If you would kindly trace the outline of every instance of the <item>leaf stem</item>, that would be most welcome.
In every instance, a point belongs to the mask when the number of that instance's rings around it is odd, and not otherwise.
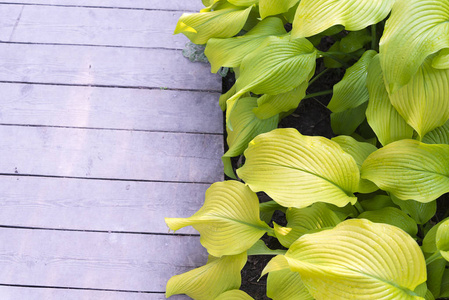
[[[443,258],[441,255],[440,251],[435,252],[433,255],[432,255],[426,259],[426,265],[428,265],[434,262],[435,261],[436,261]]]
[[[326,69],[324,70],[315,76],[315,77],[310,80],[308,86],[310,86],[312,84],[323,75],[329,71],[329,69]]]
[[[320,96],[331,94],[333,93],[333,90],[327,90],[319,92],[306,95],[303,99],[307,99]]]
[[[359,201],[357,201],[354,205],[354,206],[357,210],[359,213],[360,214],[364,212],[364,210]]]

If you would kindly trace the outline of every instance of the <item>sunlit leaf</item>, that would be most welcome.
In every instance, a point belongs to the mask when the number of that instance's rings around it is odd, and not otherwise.
[[[332,0],[301,0],[297,10],[293,24],[292,34],[292,38],[298,38],[311,36],[319,33],[335,25],[344,25],[346,30],[353,31],[358,31],[372,24],[375,24],[384,19],[389,13],[393,5],[395,0],[384,0],[380,1],[364,0],[342,0],[338,1]]]
[[[401,200],[407,200],[411,199],[425,203],[433,201],[443,194],[449,192],[449,145],[430,145],[419,142],[415,140],[402,140],[390,144],[372,153],[365,161],[362,167],[362,177],[373,182],[381,189],[389,192]]]
[[[330,117],[331,119],[331,126],[334,133],[338,135],[349,135],[353,134],[357,127],[361,125],[365,119],[365,112],[368,106],[368,102],[365,102],[360,105],[354,108],[348,109],[344,111],[336,113],[332,113]]]
[[[377,53],[373,50],[370,50],[365,52],[358,62],[346,70],[344,77],[341,81],[334,85],[333,90],[333,95],[327,107],[333,112],[340,112],[357,107],[368,100],[369,96],[366,86],[367,69],[372,59]]]
[[[413,128],[409,126],[392,105],[388,94],[385,88],[382,71],[380,67],[379,56],[375,56],[372,61],[368,69],[367,86],[369,93],[369,98],[368,107],[366,111],[366,117],[369,124],[375,133],[382,145],[386,145],[392,142],[403,139],[412,138],[413,134]]]
[[[312,300],[314,299],[310,294],[307,289],[302,282],[300,275],[296,272],[292,272],[288,267],[287,269],[276,271],[271,272],[268,274],[267,285],[267,296],[274,300]]]
[[[343,135],[331,139],[340,145],[343,150],[352,156],[355,160],[360,171],[362,166],[362,165],[366,158],[372,153],[378,149],[371,144],[356,141],[355,139],[349,136],[344,136]],[[365,193],[370,193],[378,190],[378,187],[373,183],[365,179],[361,179],[359,185],[358,192]]]
[[[438,228],[446,221],[449,220],[449,218],[446,218],[435,225],[430,229],[424,238],[422,244],[421,248],[423,252],[432,254],[436,252],[437,251],[436,238]]]
[[[198,13],[184,13],[178,21],[174,34],[182,33],[194,43],[197,44],[204,44],[211,38],[225,38],[234,36],[241,30],[245,23],[252,8],[240,7],[235,6],[226,2],[227,3],[222,4],[214,11]]]
[[[249,250],[248,248],[247,254],[250,255],[272,255],[285,254],[286,250],[273,250],[267,247],[265,243],[261,240],[258,240]]]
[[[166,218],[165,220],[170,229],[175,231],[186,226],[192,226],[201,233],[201,243],[208,251],[213,256],[220,257],[223,255],[233,255],[244,252],[248,249],[267,231],[271,231],[270,227],[259,219],[259,202],[256,194],[243,184],[236,181],[215,182],[206,192],[205,202],[202,208],[192,216],[188,218]]]
[[[220,258],[209,257],[209,261],[206,265],[183,274],[174,276],[168,281],[167,286],[166,296],[169,297],[176,294],[185,294],[196,300],[207,300],[214,299],[221,294],[226,291],[240,288],[241,282],[241,276],[240,272],[246,263],[247,259],[246,253],[242,253],[234,256],[224,256]]]
[[[432,66],[433,68],[442,69],[448,69],[449,67],[449,48],[445,48],[440,51],[437,56],[433,58],[432,62]]]
[[[259,0],[259,9],[262,19],[266,18],[266,17],[288,12],[290,8],[297,4],[299,0],[281,0],[283,1],[275,0]]]
[[[205,51],[205,54],[211,64],[211,72],[216,73],[220,67],[236,67],[240,66],[242,59],[248,54],[255,50],[259,46],[260,46],[264,39],[269,36],[279,36],[287,33],[285,29],[282,21],[280,18],[272,17],[264,20],[259,23],[252,29],[244,35],[232,38],[221,39],[215,38],[211,38],[207,43]]]
[[[382,69],[384,72],[388,93],[393,94],[410,81],[426,58],[431,54],[435,53],[444,48],[449,48],[449,26],[448,22],[449,16],[449,3],[445,0],[396,0],[392,10],[390,18],[387,20],[384,33],[380,41],[380,53]]]
[[[333,229],[323,231],[316,233],[304,235],[293,244],[284,256],[277,256],[275,261],[283,257],[289,265],[291,270],[299,273],[304,284],[308,289],[311,295],[317,299],[364,299],[368,300],[377,299],[424,299],[413,292],[420,284],[426,281],[426,266],[424,257],[418,245],[407,233],[396,227],[387,224],[373,223],[367,220],[353,219],[342,222]],[[264,270],[263,274],[272,271],[271,261]]]
[[[449,220],[445,220],[438,228],[436,234],[436,244],[437,248],[440,252],[440,253],[443,257],[445,259],[449,262]]]
[[[422,137],[428,132],[436,128],[444,125],[449,118],[449,69],[442,70],[432,68],[428,58],[411,79],[408,84],[396,91],[390,98],[392,104],[408,124],[416,130],[418,134]]]
[[[392,225],[400,228],[412,236],[416,236],[418,229],[416,222],[410,217],[405,213],[399,209],[392,207],[386,207],[381,209],[373,211],[366,211],[360,214],[357,218],[363,219],[367,219],[373,222],[378,223],[384,223]]]
[[[226,0],[230,3],[236,6],[250,6],[255,4],[259,1],[257,0]]]
[[[253,298],[243,291],[239,290],[229,290],[218,296],[215,300],[254,300],[254,298]]]
[[[391,198],[393,202],[401,208],[404,212],[408,214],[414,219],[417,224],[424,224],[430,220],[435,214],[437,210],[437,205],[436,201],[426,203],[422,203],[414,200],[401,200],[393,196]]]
[[[432,144],[449,144],[449,121],[442,126],[437,128],[425,135],[423,139],[421,140],[425,143]]]
[[[276,128],[280,117],[277,115],[267,119],[263,120],[260,119],[254,114],[253,109],[257,107],[257,98],[248,97],[250,98],[243,98],[238,101],[235,108],[232,111],[230,115],[230,119],[233,125],[233,129],[232,131],[227,128],[227,144],[229,148],[227,152],[222,157],[224,165],[225,174],[232,178],[236,178],[231,164],[230,158],[241,155],[247,147],[249,142],[258,135],[262,133],[268,132]]]
[[[355,203],[357,199],[353,194],[359,186],[359,172],[356,162],[350,155],[343,151],[338,144],[322,137],[314,137],[304,136],[294,129],[277,129],[267,133],[260,135],[250,142],[249,147],[245,152],[246,162],[244,166],[237,170],[238,174],[253,191],[263,191],[282,206],[302,208],[317,202],[331,203],[341,207],[349,203]]]

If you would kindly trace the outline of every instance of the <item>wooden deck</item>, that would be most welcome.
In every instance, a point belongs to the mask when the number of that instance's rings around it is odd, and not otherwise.
[[[202,7],[201,0],[9,0],[0,2],[0,294],[1,300],[18,299],[113,299],[164,299],[165,284],[171,276],[204,264],[207,258],[193,229],[184,229],[169,235],[163,217],[189,217],[203,204],[205,191],[211,183],[223,179],[220,156],[223,152],[222,115],[218,105],[218,95],[221,90],[221,78],[210,73],[208,65],[190,62],[182,56],[181,51],[187,39],[171,34],[182,11],[196,11]],[[187,299],[183,295],[172,299]]]

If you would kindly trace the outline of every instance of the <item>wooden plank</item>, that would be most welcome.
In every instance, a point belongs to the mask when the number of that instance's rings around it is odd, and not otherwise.
[[[188,182],[214,182],[222,179],[222,168],[220,158],[223,152],[223,143],[222,136],[214,135],[124,131],[37,127],[7,126],[0,126],[1,143],[0,148],[0,173],[93,178]]]
[[[8,40],[12,33],[15,25],[21,14],[23,8],[22,6],[14,5],[0,5],[0,29],[1,27],[0,34],[0,40]]]
[[[193,184],[158,182],[136,182],[58,178],[51,178],[11,176],[0,176],[0,226],[13,226],[43,228],[129,232],[162,233],[169,233],[164,220],[165,217],[190,217],[203,205],[206,189],[211,185],[207,184]],[[176,232],[180,233],[199,234],[193,228],[189,227]]]
[[[204,264],[207,259],[206,251],[199,243],[199,237],[183,236],[166,236],[131,234],[75,232],[0,228],[0,284],[5,285],[22,285],[102,289],[153,292],[164,292],[166,283],[171,276],[182,273]]]
[[[221,110],[218,105],[219,93],[177,91],[165,90],[126,89],[91,87],[64,86],[0,83],[0,88],[2,92],[0,96],[0,123],[7,124],[59,126],[77,127],[165,131],[211,133],[222,134],[223,130]]]
[[[98,0],[94,1],[90,0],[63,0],[65,1],[57,0],[9,0],[0,2],[1,3],[30,4],[58,5],[59,6],[84,6],[89,7],[122,8],[147,9],[158,10],[167,10],[190,11],[198,11],[205,7],[200,0],[186,0],[182,1],[176,0],[166,0],[162,1],[158,0]]]
[[[40,43],[75,44],[118,46],[183,49],[188,39],[181,34],[172,35],[178,20],[182,13],[170,11],[131,10],[115,9],[102,9],[79,7],[49,6],[28,6],[23,6],[23,10],[20,15],[20,21],[15,18],[9,17],[5,20],[1,20],[2,30],[12,32],[8,37],[1,33],[2,41]],[[16,5],[0,5],[0,14],[5,10],[13,10],[14,14],[18,14],[20,7]]]
[[[207,63],[192,63],[182,55],[180,50],[96,47],[89,47],[62,45],[8,44],[0,44],[0,81],[26,82],[77,85],[92,85],[138,87],[204,90],[221,91],[221,76],[211,74]]]
[[[24,287],[4,286],[0,286],[0,294],[3,300],[13,300],[20,299],[31,300],[35,299],[56,300],[64,299],[65,300],[165,300],[166,298],[163,293],[142,293],[120,292],[101,291],[83,290],[60,289],[54,288],[34,288]],[[171,300],[181,300],[192,299],[184,295],[177,295],[169,298]]]

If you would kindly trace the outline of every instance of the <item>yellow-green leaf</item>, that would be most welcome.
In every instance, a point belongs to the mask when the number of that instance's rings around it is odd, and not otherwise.
[[[421,140],[425,143],[432,144],[449,144],[449,121],[442,126],[437,128],[425,135],[423,139]]]
[[[184,13],[178,21],[174,34],[182,33],[194,43],[197,44],[204,44],[211,38],[225,38],[234,36],[241,30],[245,23],[252,8],[240,7],[235,6],[226,2],[226,3],[219,5],[216,10],[207,12],[195,13]]]
[[[257,0],[226,0],[230,3],[236,6],[251,6],[257,3],[259,1]]]
[[[303,209],[291,208],[287,209],[286,213],[287,223],[286,227],[280,226],[273,222],[274,226],[274,230],[276,237],[284,247],[288,248],[301,236],[313,230],[333,227],[340,223],[338,216],[323,203],[315,203],[311,207],[301,208]]]
[[[245,35],[232,38],[221,39],[217,38],[211,38],[207,43],[205,50],[205,54],[211,64],[211,72],[216,73],[222,66],[227,67],[236,67],[240,66],[242,59],[261,45],[264,39],[269,36],[279,36],[287,33],[281,19],[276,17],[272,17],[264,20],[259,23]]]
[[[434,69],[431,65],[431,60],[427,59],[408,83],[390,96],[391,103],[408,124],[416,130],[418,134],[422,137],[427,133],[438,127],[443,126],[449,118],[449,69]]]
[[[413,128],[409,126],[392,105],[384,84],[383,75],[380,65],[379,56],[375,56],[372,61],[368,69],[367,86],[369,93],[369,98],[368,107],[366,111],[366,117],[369,124],[375,133],[382,145],[386,145],[392,142],[403,139],[410,139],[413,135]]]
[[[268,132],[276,128],[279,120],[279,115],[274,115],[273,117],[263,120],[260,119],[254,114],[253,109],[257,107],[257,98],[250,97],[241,99],[236,104],[230,115],[230,120],[233,125],[233,130],[227,129],[227,142],[229,149],[222,157],[224,165],[225,174],[231,178],[235,178],[230,159],[231,158],[242,154],[247,147],[249,142],[258,135],[262,133]]]
[[[275,15],[287,12],[290,11],[288,10],[300,1],[298,0],[259,0],[259,9],[262,20],[263,19],[267,18],[266,17]]]
[[[249,250],[248,248],[247,254],[250,255],[270,255],[285,254],[286,250],[273,250],[267,247],[263,240],[258,240]]]
[[[425,203],[433,201],[443,194],[449,192],[449,145],[428,145],[415,140],[401,140],[390,144],[372,153],[365,161],[362,167],[362,177],[375,183],[379,188],[392,194],[402,200],[407,200],[411,199]]]
[[[240,288],[241,282],[241,276],[240,272],[246,263],[247,259],[246,253],[242,253],[234,256],[224,256],[220,258],[209,257],[208,264],[180,275],[175,275],[168,281],[166,295],[168,297],[178,294],[185,294],[194,299],[199,300],[207,300],[214,299],[221,294],[226,291]]]
[[[449,48],[445,48],[445,49],[440,50],[437,56],[433,58],[432,62],[432,66],[433,68],[442,69],[448,69],[449,67]]]
[[[243,291],[239,290],[229,290],[218,296],[215,300],[254,300],[254,298],[253,298]]]
[[[391,95],[408,83],[428,56],[444,48],[449,48],[449,26],[448,22],[449,16],[449,3],[445,0],[396,0],[392,10],[390,18],[386,22],[384,33],[380,41],[380,53],[382,69],[385,75],[385,81],[387,84],[387,89]]]
[[[331,126],[334,133],[338,135],[349,135],[353,134],[357,127],[361,125],[365,119],[365,112],[368,106],[368,102],[365,102],[355,108],[351,108],[341,112],[333,113],[330,115],[331,121]]]
[[[316,233],[304,235],[293,244],[284,256],[277,256],[275,262],[281,257],[288,263],[291,270],[299,273],[304,284],[315,299],[333,299],[337,300],[356,299],[366,300],[379,299],[391,300],[406,299],[424,299],[414,292],[417,287],[426,281],[426,266],[424,257],[417,243],[406,233],[397,227],[386,224],[374,223],[363,219],[353,219],[342,222],[333,229],[323,231]],[[271,261],[262,273],[272,272],[272,264]]]
[[[364,47],[364,45],[371,41],[372,37],[366,29],[362,29],[364,30],[348,32],[350,33],[349,34],[341,39],[340,46],[340,50],[345,53],[351,53],[356,51]]]
[[[399,209],[392,207],[386,207],[381,209],[373,211],[366,211],[362,213],[357,217],[360,219],[367,219],[373,222],[378,223],[384,223],[392,225],[402,229],[403,230],[413,237],[417,235],[418,229],[416,222],[410,217],[405,213]]]
[[[331,139],[340,145],[343,150],[352,156],[355,160],[360,171],[362,166],[362,165],[366,158],[372,153],[378,149],[371,144],[357,141],[353,138],[349,136],[344,136],[343,135]],[[371,193],[379,189],[373,182],[361,178],[359,185],[358,192],[363,193]]]
[[[237,170],[238,174],[254,192],[264,191],[274,200],[283,206],[301,208],[306,207],[316,202],[322,202],[331,203],[341,207],[349,203],[355,203],[357,199],[353,194],[358,188],[360,176],[356,162],[350,155],[343,151],[338,144],[323,137],[302,136],[296,129],[277,129],[267,133],[260,135],[250,142],[249,147],[245,152],[246,162],[244,166]]]
[[[449,262],[449,220],[445,220],[438,228],[436,234],[436,244],[437,248],[440,252],[440,253],[443,257],[445,259]]]
[[[268,274],[267,285],[267,296],[274,300],[312,300],[314,299],[310,294],[307,289],[304,285],[298,272],[294,272],[287,268],[287,269],[276,271],[271,272]]]
[[[357,107],[368,100],[369,96],[366,86],[366,80],[368,67],[372,59],[377,53],[373,50],[368,50],[363,55],[358,62],[346,70],[344,77],[341,81],[334,85],[333,90],[333,95],[327,107],[333,112],[340,112]]]
[[[436,201],[426,203],[422,203],[414,200],[401,200],[392,195],[391,200],[397,205],[406,213],[410,215],[414,219],[417,224],[424,224],[430,220],[435,214],[437,210],[437,206]]]
[[[259,202],[256,194],[243,184],[236,181],[215,182],[206,192],[206,197],[205,202],[202,208],[192,216],[188,218],[166,218],[165,220],[170,229],[175,231],[186,226],[192,226],[201,233],[200,243],[208,250],[209,254],[218,257],[225,255],[233,255],[241,253],[248,249],[266,232],[272,229],[259,219]]]
[[[432,254],[436,252],[437,251],[436,238],[438,228],[445,222],[449,220],[449,218],[446,218],[435,225],[429,230],[423,240],[423,242],[421,248],[423,252]]]
[[[375,24],[384,19],[389,13],[395,1],[396,0],[380,0],[376,1],[370,0],[302,0],[298,7],[293,24],[292,34],[292,38],[308,37],[319,33],[335,25],[344,25],[346,30],[353,31],[360,30],[372,24]]]

